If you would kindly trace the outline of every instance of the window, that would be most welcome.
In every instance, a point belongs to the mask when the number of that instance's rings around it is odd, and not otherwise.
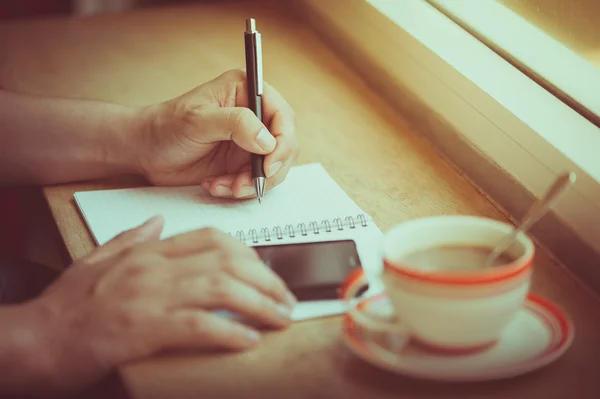
[[[595,0],[571,0],[567,1],[561,0],[499,0],[499,3],[526,19],[530,23],[534,25],[596,67],[600,69],[600,27],[597,23],[600,18],[600,4]]]
[[[555,207],[552,222],[543,227],[537,237],[567,264],[580,268],[576,273],[600,284],[600,270],[597,266],[600,252],[600,156],[600,130],[597,118],[600,113],[599,69],[588,60],[595,55],[573,44],[568,47],[555,37],[571,35],[557,28],[551,34],[541,28],[544,24],[517,7],[520,3],[537,4],[554,3],[556,7],[578,1],[592,4],[597,0],[535,0],[444,0],[296,0],[310,23],[388,102],[416,119],[422,133],[426,135],[477,184],[514,216],[521,217],[530,205],[533,197],[541,195],[555,177],[566,169],[578,174],[577,184]]]
[[[600,3],[595,0],[446,0],[429,0],[429,2],[517,67],[527,75],[598,126],[600,126],[600,99],[598,95],[600,88],[600,27],[597,23],[600,13]]]

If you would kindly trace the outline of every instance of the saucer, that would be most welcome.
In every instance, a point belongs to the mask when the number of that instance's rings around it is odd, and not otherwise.
[[[473,354],[463,355],[451,355],[431,351],[398,334],[373,332],[355,321],[348,313],[343,318],[344,339],[349,349],[365,361],[389,371],[417,378],[442,381],[478,381],[508,378],[533,371],[549,364],[561,356],[571,345],[574,335],[574,327],[572,322],[563,311],[546,299],[530,294],[523,307],[505,329],[496,344],[488,349]],[[384,313],[389,315],[392,308],[387,296],[381,294],[368,298],[364,298],[357,305],[365,311],[376,315]]]

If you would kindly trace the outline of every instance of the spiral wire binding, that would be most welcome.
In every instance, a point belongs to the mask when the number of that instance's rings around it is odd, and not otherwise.
[[[271,229],[265,227],[258,229],[251,229],[246,232],[240,230],[235,233],[235,237],[243,243],[245,243],[250,240],[253,243],[258,243],[261,241],[271,242],[272,241],[282,240],[287,237],[294,238],[298,235],[303,236],[307,236],[311,234],[317,235],[323,233],[329,233],[335,230],[342,231],[347,228],[354,229],[359,225],[366,228],[368,224],[368,218],[364,214],[360,214],[355,217],[349,216],[342,218],[336,218],[331,221],[325,219],[320,223],[313,221],[307,224],[301,222],[295,227],[288,223],[283,229],[279,226],[276,226]]]

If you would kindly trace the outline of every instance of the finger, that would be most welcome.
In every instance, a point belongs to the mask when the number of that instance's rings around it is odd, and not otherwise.
[[[263,99],[263,120],[269,128],[271,132],[276,138],[282,135],[294,140],[295,140],[296,120],[295,114],[292,108],[275,88],[266,82],[263,82],[263,88],[264,92]]]
[[[201,186],[212,195],[218,197],[227,196],[231,196],[238,197],[238,194],[229,193],[228,191],[222,191],[222,189],[213,190],[213,193],[210,192],[212,187],[215,187],[222,185],[228,188],[231,188],[233,181],[245,172],[247,176],[250,176],[251,168],[249,161],[240,167],[237,174],[233,174],[216,176],[208,176],[201,182]],[[250,189],[254,191],[253,185],[252,187],[247,187],[246,192]],[[213,182],[216,182],[214,186],[213,186]]]
[[[158,329],[164,332],[162,340],[164,342],[163,349],[191,347],[197,347],[240,350],[255,346],[260,340],[260,332],[222,315],[200,310],[186,310],[175,311]]]
[[[202,183],[202,187],[214,197],[227,198],[250,198],[256,196],[256,192],[252,180],[249,168],[243,168],[240,173],[215,176],[205,179]],[[298,144],[287,136],[282,136],[277,137],[277,145],[274,151],[265,157],[264,165],[267,178],[265,189],[268,190],[278,185],[284,180],[298,155]]]
[[[282,135],[294,135],[296,122],[294,112],[291,106],[275,88],[267,82],[263,80],[263,96],[262,100],[263,122],[272,129],[271,133],[276,137]],[[243,69],[235,69],[225,72],[213,81],[218,88],[228,87],[235,90],[235,107],[248,107],[247,75]],[[230,90],[217,90],[217,100],[222,107],[232,107],[230,102],[231,94]],[[278,121],[277,126],[271,126],[276,118]]]
[[[214,197],[229,199],[246,199],[256,197],[256,191],[251,176],[251,172],[247,171],[235,174],[222,175],[202,183],[202,187],[211,195]],[[283,179],[279,178],[276,182],[271,182],[269,178],[266,181],[265,190],[268,190],[276,185],[275,183],[279,184]],[[288,168],[283,171],[285,174],[290,169]]]
[[[289,171],[293,165],[293,160],[290,159],[278,170],[276,174],[267,179],[266,190],[270,190],[275,187],[282,183],[286,178]]]
[[[275,88],[267,82],[263,81],[262,112],[263,110],[262,120],[274,137],[278,137],[283,135],[289,138],[292,142],[296,141],[295,135],[296,119],[295,114],[291,106]],[[231,91],[235,90],[235,107],[248,107],[247,75],[243,69],[233,69],[222,74],[217,78],[212,81],[217,89],[215,91],[217,101],[221,107],[231,107]],[[223,88],[229,88],[229,90],[223,90]]]
[[[274,151],[266,156],[264,160],[264,167],[267,181],[280,171],[284,172],[279,176],[285,178],[289,169],[297,157],[299,152],[298,145],[293,139],[288,136],[281,136],[277,138],[277,145]],[[285,164],[287,168],[281,169]],[[276,183],[281,183],[281,180]],[[274,188],[274,185],[270,186]]]
[[[161,239],[159,238],[164,226],[164,218],[161,216],[155,216],[138,227],[122,232],[106,243],[96,249],[81,260],[85,263],[96,263],[108,258],[114,256],[120,252],[137,244]]]
[[[170,296],[172,309],[181,309],[195,307],[210,310],[223,309],[240,315],[262,325],[278,328],[286,327],[291,321],[291,311],[289,307],[272,299],[251,286],[225,273],[212,273],[189,279],[183,279],[180,283],[173,286],[173,292]]]
[[[256,195],[255,189],[251,177],[251,173],[248,171],[245,171],[235,174],[222,175],[217,177],[213,177],[202,182],[202,187],[210,194],[215,197],[226,198],[249,198]]]
[[[250,171],[246,171],[235,174],[222,175],[211,179],[202,183],[202,187],[214,197],[234,199],[232,198],[241,199],[256,197],[256,191],[253,184]],[[266,191],[271,187],[269,184],[268,178],[265,187]]]
[[[202,122],[203,126],[203,131],[207,132],[203,139],[209,142],[227,141],[231,140],[243,149],[249,152],[259,154],[267,154],[273,151],[276,146],[276,140],[266,127],[249,108],[241,107],[206,107],[198,111],[199,118]]]
[[[251,175],[251,171],[245,171],[235,175],[231,185],[232,196],[239,199],[246,198],[256,197],[257,193],[253,183]],[[265,184],[265,190],[267,187]]]
[[[236,174],[230,174],[213,177],[202,182],[202,187],[211,195],[215,197],[226,198],[237,198],[250,197],[255,191],[254,187],[251,181],[250,172],[247,171]]]
[[[256,191],[252,181],[251,171],[244,171],[236,174],[230,174],[207,178],[202,182],[202,186],[211,196],[222,198],[230,198],[244,199],[251,198],[256,196]],[[282,144],[278,146],[274,152],[265,158],[265,170],[268,177],[266,181],[265,190],[269,190],[283,182],[292,166],[295,159],[294,153],[283,138]],[[276,160],[272,161],[272,155]],[[282,161],[277,160],[277,158],[284,160]]]
[[[231,174],[214,177],[203,182],[202,187],[211,195],[215,197],[233,199],[244,199],[253,198],[257,195],[252,181],[251,172],[246,172],[235,174]],[[270,177],[266,180],[265,190],[267,191],[282,183],[293,165],[293,159],[289,159],[279,167],[275,174]]]
[[[217,250],[177,259],[176,274],[176,279],[182,279],[197,278],[200,274],[223,272],[258,290],[263,294],[268,296],[277,302],[293,308],[297,301],[282,279],[262,262],[258,256],[248,256],[246,251],[235,252],[231,251],[226,252]],[[253,252],[255,253],[254,249],[248,248]]]
[[[167,258],[189,256],[209,251],[217,250],[227,252],[235,252],[249,258],[259,259],[255,251],[227,234],[215,228],[204,228],[172,236],[156,243],[152,243],[153,250],[158,253]]]

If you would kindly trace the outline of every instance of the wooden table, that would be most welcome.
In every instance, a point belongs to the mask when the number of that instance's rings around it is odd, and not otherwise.
[[[399,222],[418,217],[443,214],[471,214],[505,220],[504,216],[400,116],[392,111],[285,6],[246,1],[232,2],[213,2],[95,17],[87,20],[57,19],[17,22],[0,27],[0,84],[8,89],[32,93],[94,98],[136,105],[150,104],[175,96],[231,68],[243,67],[243,21],[248,15],[256,18],[263,34],[265,78],[287,98],[297,113],[301,153],[298,163],[321,162],[345,190],[384,230]],[[550,298],[569,312],[578,330],[572,348],[559,361],[538,372],[507,381],[484,384],[448,385],[417,381],[385,373],[360,361],[344,347],[340,335],[340,317],[295,323],[288,331],[268,335],[258,349],[240,354],[182,355],[153,359],[126,366],[120,370],[125,386],[134,398],[197,398],[201,397],[238,398],[434,398],[539,398],[592,397],[600,395],[600,380],[596,366],[600,358],[600,306],[596,298],[565,269],[540,250],[537,257],[533,291]],[[131,186],[143,183],[133,177],[44,188],[43,192],[70,257],[78,258],[93,249],[93,243],[71,198],[75,190]]]

